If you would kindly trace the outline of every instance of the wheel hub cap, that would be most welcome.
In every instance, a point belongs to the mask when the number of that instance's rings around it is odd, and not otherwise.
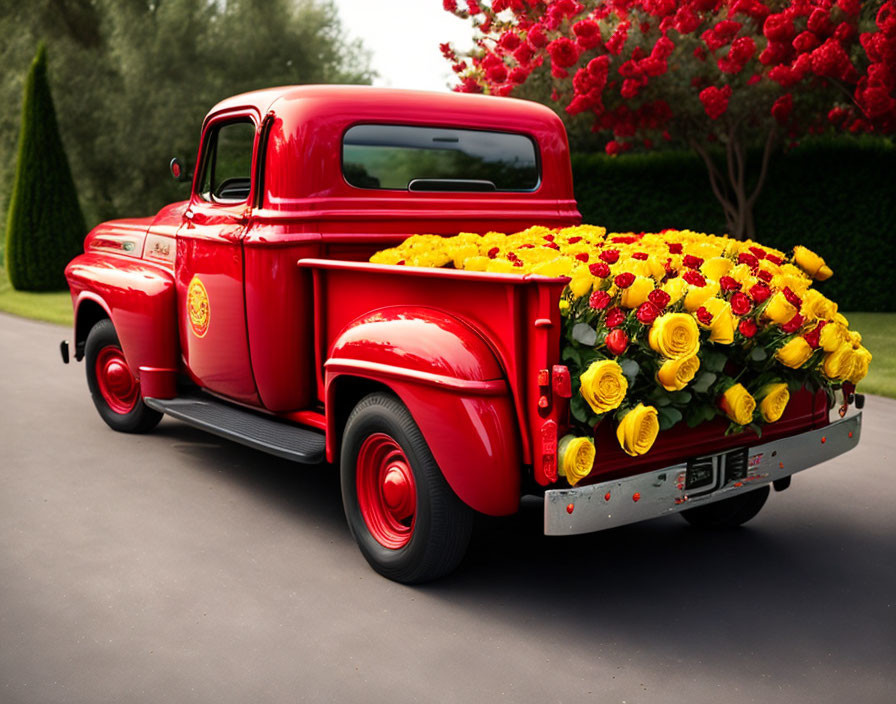
[[[382,545],[390,549],[399,549],[407,545],[412,536],[415,522],[417,496],[413,471],[401,447],[395,439],[384,433],[376,433],[366,438],[359,450],[356,466],[356,484],[359,506],[366,525],[373,538]]]
[[[120,349],[114,346],[108,346],[99,351],[95,364],[96,380],[100,393],[111,410],[122,415],[129,413],[136,405],[139,395],[139,382],[134,378]]]

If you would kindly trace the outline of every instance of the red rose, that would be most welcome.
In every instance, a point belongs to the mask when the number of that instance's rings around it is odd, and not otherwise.
[[[668,243],[668,248],[670,253],[675,254],[681,254],[683,249],[682,243]]]
[[[756,269],[758,266],[758,259],[753,255],[749,253],[740,253],[738,257],[738,263],[746,264],[752,269]]]
[[[608,264],[612,264],[618,261],[620,255],[618,250],[608,249],[610,250],[603,250],[599,256],[600,259]]]
[[[580,252],[575,255],[575,259],[576,259],[583,262],[587,262],[589,258],[589,254],[586,252]]]
[[[757,277],[761,280],[767,283],[771,281],[773,277],[772,273],[766,270],[759,270],[757,273]]]
[[[625,289],[632,285],[635,279],[635,275],[629,272],[625,272],[620,274],[615,277],[614,282],[618,288]]]
[[[692,255],[685,255],[681,263],[686,267],[693,269],[698,269],[702,265],[704,261],[702,258],[696,257]]]
[[[589,265],[589,270],[592,275],[600,278],[604,278],[610,275],[610,269],[608,265],[603,261],[599,261]]]
[[[758,283],[751,287],[749,291],[750,296],[757,305],[767,300],[771,295],[771,289],[763,283]]]
[[[589,303],[590,307],[596,310],[603,310],[608,306],[611,299],[610,295],[605,291],[594,291],[589,298]]]
[[[552,242],[556,239],[554,234],[547,234],[543,236],[543,239]]]
[[[608,333],[605,339],[606,346],[611,353],[618,356],[625,352],[628,345],[629,339],[626,333],[621,329],[614,329]]]
[[[805,320],[798,312],[786,323],[780,326],[783,331],[787,333],[793,333],[797,331],[803,324]]]
[[[750,318],[741,321],[738,326],[738,330],[744,337],[751,338],[755,335],[758,326],[754,320]]]
[[[697,320],[702,324],[707,326],[711,324],[713,317],[712,315],[705,307],[701,306],[696,313]]]
[[[498,247],[494,247],[489,250],[487,254],[488,258],[492,259],[496,258],[499,252],[500,251]]]
[[[645,325],[651,325],[658,316],[661,310],[649,300],[639,306],[636,313],[637,320]]]
[[[699,272],[692,270],[688,270],[682,274],[682,278],[688,283],[697,287],[703,287],[707,284],[705,279]]]
[[[669,304],[671,299],[670,295],[661,289],[653,289],[648,296],[648,300],[654,304],[660,312]]]
[[[749,248],[750,252],[760,260],[764,259],[767,257],[766,253],[763,249],[759,247],[751,246]]]
[[[646,252],[636,252],[631,255],[633,259],[642,260],[646,260],[650,257],[649,256]]]
[[[739,291],[743,286],[733,278],[729,276],[722,276],[719,281],[720,287],[722,291]]]
[[[568,239],[568,243],[570,244],[574,244],[582,240],[582,236],[573,236]]]
[[[624,323],[626,315],[622,309],[618,307],[614,307],[607,312],[606,325],[609,328],[616,328]]]
[[[752,303],[748,297],[743,293],[738,291],[732,295],[730,301],[731,309],[735,314],[740,316],[745,315],[751,311],[752,307]]]
[[[549,242],[544,245],[543,246],[557,250],[561,249],[560,248],[559,245],[554,242]]]
[[[799,310],[802,306],[802,300],[788,287],[783,288],[783,293],[787,301]]]
[[[784,261],[780,258],[771,254],[766,254],[766,260],[773,264],[780,266]]]

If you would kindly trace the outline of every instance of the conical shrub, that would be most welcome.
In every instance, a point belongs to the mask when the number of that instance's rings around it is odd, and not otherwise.
[[[60,136],[47,76],[47,48],[43,43],[39,46],[25,85],[16,171],[7,217],[5,256],[7,272],[12,286],[18,290],[59,290],[65,288],[64,267],[80,250],[86,228],[68,162]]]

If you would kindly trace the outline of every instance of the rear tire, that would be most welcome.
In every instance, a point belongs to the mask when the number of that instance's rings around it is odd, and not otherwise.
[[[361,400],[352,412],[346,424],[341,453],[340,472],[343,503],[349,528],[362,553],[374,570],[392,580],[403,583],[422,583],[445,575],[454,570],[463,558],[469,544],[474,514],[454,493],[444,478],[410,412],[396,397],[386,393],[373,393]]]
[[[117,334],[111,321],[104,319],[96,323],[88,334],[85,346],[85,360],[87,381],[95,407],[106,424],[116,431],[131,433],[145,433],[156,427],[162,418],[162,414],[146,406],[140,393],[140,385],[124,357]]]
[[[763,507],[770,493],[769,485],[754,490],[704,506],[689,509],[681,512],[681,516],[690,524],[701,529],[733,529],[745,523],[755,517]]]

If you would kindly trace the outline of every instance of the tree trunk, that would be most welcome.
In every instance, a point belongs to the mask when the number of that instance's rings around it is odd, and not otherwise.
[[[735,123],[730,129],[725,142],[725,167],[724,172],[713,159],[706,146],[692,139],[690,143],[695,152],[701,157],[706,167],[711,187],[714,195],[721,205],[724,213],[728,235],[738,240],[751,239],[755,238],[754,207],[766,179],[771,155],[775,144],[776,133],[774,128],[770,129],[766,137],[759,174],[751,191],[747,182],[747,153],[739,132],[739,124]]]

